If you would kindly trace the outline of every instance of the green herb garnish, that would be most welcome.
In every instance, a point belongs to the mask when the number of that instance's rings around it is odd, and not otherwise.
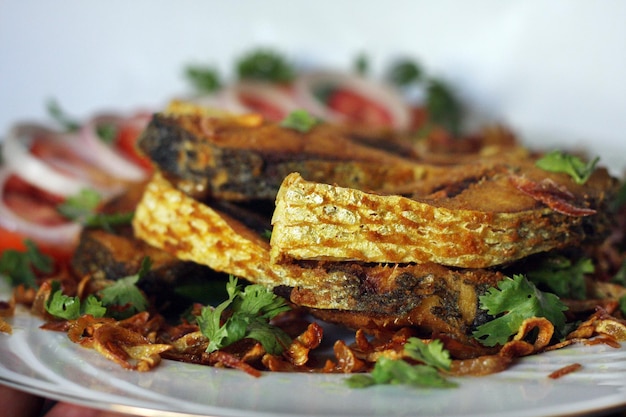
[[[366,76],[369,71],[369,59],[363,52],[356,57],[354,64],[354,71],[358,74],[364,76],[365,74]]]
[[[565,173],[571,176],[577,184],[584,184],[589,178],[595,169],[596,165],[599,160],[599,157],[594,158],[592,161],[585,163],[578,157],[562,152],[557,149],[546,154],[541,158],[536,161],[536,165],[540,168],[550,172]]]
[[[101,227],[109,230],[112,226],[129,224],[133,217],[134,212],[111,213],[101,213],[97,210],[101,202],[101,196],[95,190],[89,189],[85,189],[74,195],[69,197],[62,203],[57,206],[57,211],[68,219],[79,223],[88,227]]]
[[[47,273],[52,272],[53,266],[53,261],[51,257],[40,252],[36,244],[31,239],[25,239],[24,243],[26,247],[26,251],[19,251],[15,249],[10,249],[4,250],[0,256],[0,273],[7,276],[12,286],[17,286],[21,284],[27,287],[33,288],[37,287],[36,280],[36,272]]]
[[[283,298],[277,296],[269,290],[258,284],[247,285],[243,290],[238,284],[238,280],[231,276],[226,287],[229,298],[216,307],[204,307],[197,321],[203,335],[209,338],[208,353],[222,348],[244,338],[251,338],[260,342],[268,353],[275,354],[282,352],[283,348],[290,343],[290,338],[285,332],[269,323],[272,318],[281,313],[290,309]],[[227,318],[223,313],[228,309],[230,313]]]
[[[239,79],[249,79],[279,83],[290,82],[295,76],[295,71],[292,65],[280,54],[274,51],[266,49],[259,49],[248,53],[241,58],[236,65],[236,69]]]
[[[112,123],[101,123],[96,126],[96,133],[99,139],[104,143],[108,145],[112,145],[115,141],[117,137],[118,132],[118,128]]]
[[[561,334],[565,324],[565,316],[562,312],[568,309],[555,294],[540,291],[537,287],[522,275],[516,275],[512,278],[507,277],[498,283],[497,287],[490,288],[486,294],[479,297],[481,309],[486,310],[494,319],[480,326],[474,331],[473,336],[486,346],[505,345],[509,338],[518,332],[520,326],[525,319],[536,317],[545,317],[554,325],[556,334]]]
[[[404,360],[395,360],[383,356],[379,358],[370,374],[356,374],[345,380],[351,388],[363,388],[374,385],[389,384],[401,384],[419,387],[450,388],[458,385],[454,382],[448,380],[439,372],[450,370],[451,360],[448,351],[443,348],[443,344],[437,340],[427,343],[417,338],[409,338],[404,348],[406,355],[423,363],[414,365]]]
[[[65,112],[61,108],[57,101],[53,99],[49,99],[47,103],[46,107],[49,114],[52,118],[68,132],[73,132],[77,131],[80,127],[80,123],[67,116]]]
[[[138,281],[148,273],[151,267],[151,258],[145,257],[142,261],[139,272],[136,274],[119,279],[109,286],[99,291],[98,295],[102,303],[112,315],[117,318],[126,318],[138,312],[147,310],[148,302],[144,294],[137,286]]]
[[[402,59],[393,64],[390,69],[387,77],[391,83],[400,87],[406,87],[420,81],[422,76],[422,70],[418,64],[411,60],[407,59]]]
[[[305,110],[295,110],[290,113],[280,122],[280,126],[298,131],[302,133],[306,133],[310,131],[313,127],[319,123],[319,120],[313,116]]]
[[[63,294],[58,281],[53,281],[51,293],[52,295],[48,300],[45,306],[46,311],[55,317],[67,320],[73,320],[77,319],[81,316],[87,314],[97,318],[104,317],[107,310],[95,296],[91,294],[81,302],[80,298],[76,296],[72,297]]]
[[[452,92],[452,91],[445,83],[440,80],[435,79],[431,79],[428,84],[427,89],[426,105],[430,120],[435,123],[440,125],[445,128],[456,137],[460,132],[463,113],[462,107],[459,101]]]
[[[583,300],[586,296],[585,274],[589,274],[593,273],[595,269],[591,260],[587,258],[582,258],[575,262],[561,256],[557,256],[548,258],[541,262],[537,268],[527,273],[527,277],[535,284],[539,285],[543,284],[552,292],[561,298],[565,298]]]
[[[198,92],[205,93],[212,93],[218,90],[221,86],[220,78],[217,70],[212,68],[196,66],[188,66],[185,71],[185,75],[187,79]]]

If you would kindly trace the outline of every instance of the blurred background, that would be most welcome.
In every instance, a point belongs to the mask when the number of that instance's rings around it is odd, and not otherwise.
[[[626,2],[617,0],[594,1],[556,0],[500,1],[343,0],[289,1],[113,0],[101,1],[69,0],[0,0],[0,137],[17,120],[47,120],[46,102],[54,98],[70,114],[83,118],[102,110],[157,109],[171,98],[189,93],[190,86],[183,74],[188,65],[208,65],[219,69],[226,79],[233,74],[234,61],[248,50],[263,46],[277,50],[302,67],[326,67],[351,70],[358,55],[367,57],[372,74],[380,73],[397,56],[411,56],[429,72],[449,82],[476,117],[508,124],[528,143],[546,146],[597,146],[604,162],[620,169],[624,168],[626,117]]]

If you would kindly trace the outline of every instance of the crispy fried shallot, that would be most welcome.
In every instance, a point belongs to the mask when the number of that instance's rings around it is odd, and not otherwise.
[[[548,375],[548,378],[552,379],[556,379],[561,378],[561,377],[576,371],[582,368],[582,365],[578,363],[575,363],[568,365],[557,370],[553,372]]]
[[[515,175],[511,175],[510,179],[514,186],[520,191],[551,208],[552,210],[568,216],[588,216],[596,213],[596,210],[583,207],[579,207],[575,205],[575,196],[566,188],[547,178],[537,182],[529,179],[523,176]]]

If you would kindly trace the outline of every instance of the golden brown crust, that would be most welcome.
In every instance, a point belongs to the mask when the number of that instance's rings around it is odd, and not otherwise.
[[[441,192],[429,197],[412,198],[396,195],[381,195],[329,184],[306,181],[296,172],[286,177],[277,196],[272,223],[271,257],[274,263],[287,263],[293,260],[318,260],[402,263],[433,263],[466,268],[482,268],[511,262],[532,254],[579,244],[587,240],[600,238],[607,233],[607,211],[603,209],[611,192],[612,181],[605,171],[599,169],[587,186],[577,185],[565,178],[538,172],[528,163],[519,174],[521,164],[513,169],[506,167],[488,169],[490,175],[478,178],[453,193]],[[511,181],[511,175],[525,175],[529,177],[556,178],[567,185],[577,204],[598,211],[594,216],[572,216],[557,212],[517,189]]]

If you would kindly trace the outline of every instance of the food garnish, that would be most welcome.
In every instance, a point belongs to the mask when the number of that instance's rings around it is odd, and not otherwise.
[[[537,160],[537,166],[548,171],[555,172],[561,172],[566,173],[571,176],[577,184],[584,184],[589,178],[593,172],[599,160],[598,156],[588,162],[584,162],[579,157],[557,150],[553,150]]]
[[[288,115],[280,124],[283,127],[293,129],[302,133],[305,133],[311,130],[319,121],[319,120],[310,115],[307,111],[303,110],[295,110]]]
[[[37,288],[37,283],[36,281],[38,272],[46,274],[52,272],[53,268],[53,260],[51,257],[41,253],[35,242],[29,239],[25,239],[24,244],[27,250],[21,251],[14,249],[5,249],[0,256],[0,273],[8,278],[13,286],[23,285],[30,288]]]
[[[226,286],[228,299],[216,307],[204,307],[197,319],[201,332],[208,338],[209,342],[207,349],[209,353],[230,345],[237,341],[246,338],[258,340],[262,344],[265,351],[271,354],[280,354],[291,341],[287,334],[279,328],[270,325],[269,321],[281,313],[291,309],[286,304],[285,300],[277,296],[266,288],[258,284],[248,285],[242,288],[237,279],[231,276]],[[223,315],[227,308],[231,314],[224,320]]]
[[[523,275],[516,275],[512,278],[506,278],[497,284],[497,288],[491,287],[486,294],[480,297],[480,307],[488,312],[494,319],[478,327],[473,334],[480,342],[487,346],[503,345],[509,341],[510,337],[517,333],[525,319],[537,317],[545,317],[553,324],[558,335],[564,328],[566,319],[563,313],[567,308],[555,294],[542,292]]]

